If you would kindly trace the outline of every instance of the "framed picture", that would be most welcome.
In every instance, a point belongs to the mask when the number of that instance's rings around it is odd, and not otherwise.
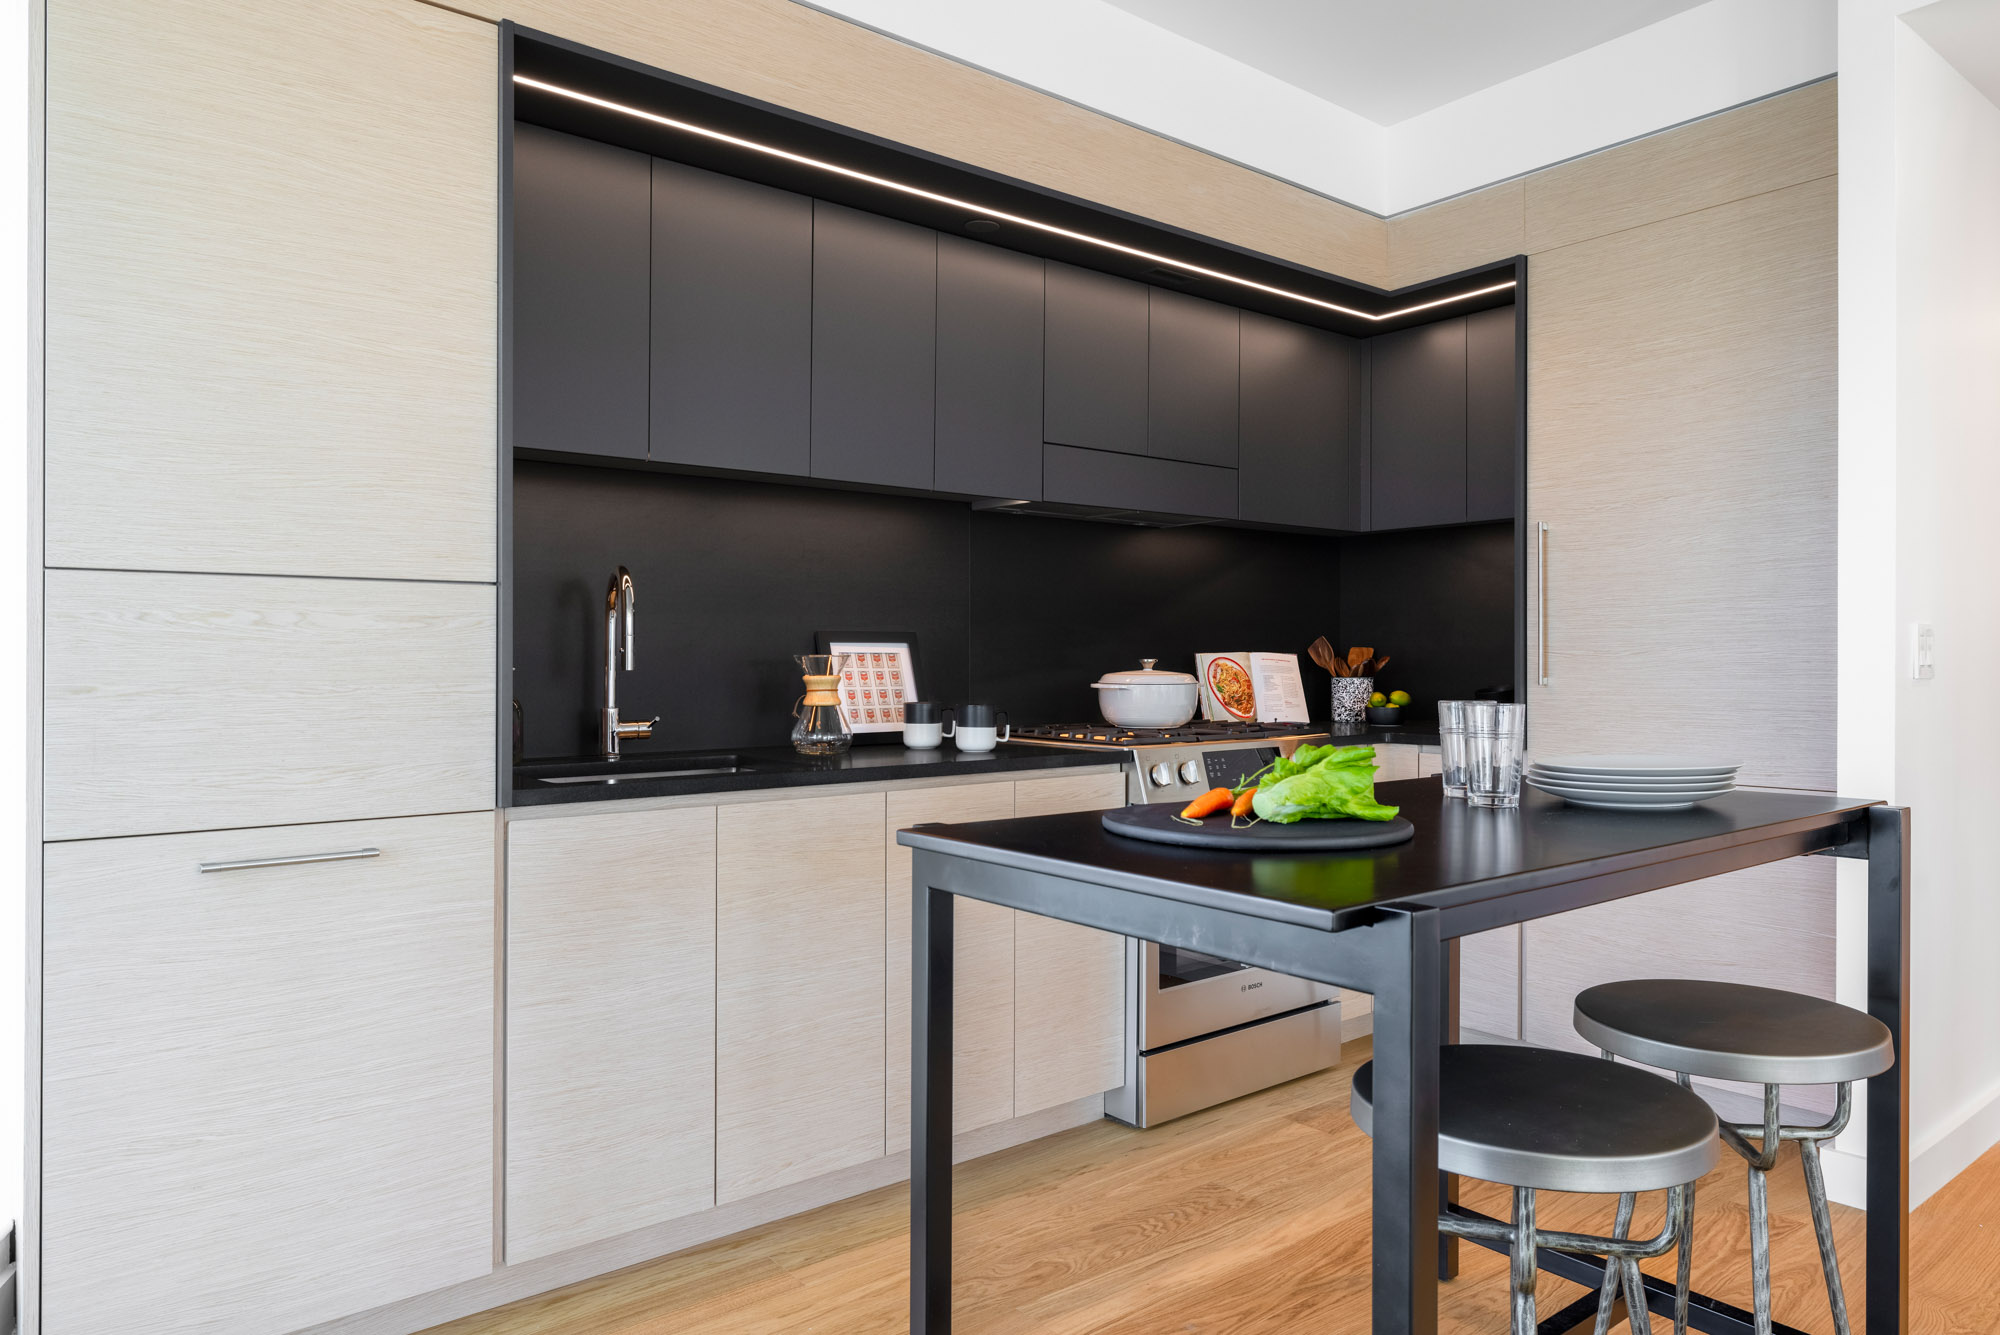
[[[842,715],[852,733],[858,737],[878,733],[900,733],[903,723],[903,702],[921,699],[916,636],[907,632],[844,632],[822,631],[816,635],[816,652],[849,656],[838,685]]]

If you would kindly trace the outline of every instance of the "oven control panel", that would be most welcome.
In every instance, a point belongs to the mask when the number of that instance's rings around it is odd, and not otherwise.
[[[1130,771],[1129,796],[1133,802],[1154,803],[1177,801],[1184,804],[1214,787],[1235,787],[1241,780],[1270,764],[1281,754],[1277,746],[1243,745],[1211,749],[1194,746],[1154,746],[1134,750]]]

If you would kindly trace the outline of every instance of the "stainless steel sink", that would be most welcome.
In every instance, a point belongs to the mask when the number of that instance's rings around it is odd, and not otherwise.
[[[517,769],[517,781],[553,786],[610,785],[654,780],[728,775],[776,767],[733,753],[700,753],[632,756],[614,759],[556,761],[526,764]]]
[[[726,765],[657,770],[651,770],[599,775],[568,775],[539,778],[537,782],[554,785],[611,784],[644,780],[738,773],[744,771],[742,766]]]

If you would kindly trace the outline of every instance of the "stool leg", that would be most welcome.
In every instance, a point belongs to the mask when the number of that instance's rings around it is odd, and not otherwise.
[[[1772,1335],[1768,1208],[1766,1173],[1752,1164],[1748,1168],[1749,1190],[1749,1223],[1751,1235],[1754,1331],[1758,1335]]]
[[[1616,1257],[1607,1259],[1600,1290],[1594,1335],[1607,1335],[1622,1278],[1622,1266]],[[1636,1195],[1632,1193],[1620,1193],[1613,1236],[1622,1239],[1628,1237],[1636,1203]]]
[[[1681,1189],[1681,1214],[1677,1264],[1676,1299],[1674,1322],[1674,1335],[1686,1335],[1688,1319],[1696,1183],[1690,1182]]]
[[[1624,1273],[1624,1281],[1629,1330],[1635,1335],[1651,1335],[1650,1314],[1644,1290],[1642,1274],[1637,1259],[1625,1258],[1621,1262]]]
[[[1800,1139],[1799,1145],[1810,1205],[1827,1286],[1829,1302],[1836,1335],[1850,1335],[1849,1321],[1835,1249],[1825,1183],[1818,1142],[1812,1139]]]
[[[1535,1191],[1531,1188],[1516,1187],[1514,1195],[1514,1234],[1510,1251],[1512,1300],[1511,1335],[1537,1335],[1535,1292],[1538,1267],[1535,1219]]]

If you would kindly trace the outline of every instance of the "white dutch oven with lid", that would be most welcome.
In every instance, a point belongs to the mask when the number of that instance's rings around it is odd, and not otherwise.
[[[1142,659],[1142,669],[1105,673],[1094,685],[1103,719],[1114,726],[1135,728],[1180,726],[1191,720],[1200,699],[1197,679],[1190,674],[1154,669],[1155,659]]]

